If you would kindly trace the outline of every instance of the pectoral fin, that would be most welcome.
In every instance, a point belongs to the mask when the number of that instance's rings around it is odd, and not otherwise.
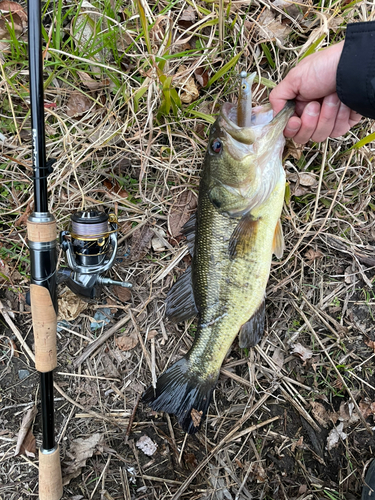
[[[166,316],[172,321],[177,323],[194,317],[198,312],[195,302],[192,283],[192,271],[190,265],[173,286],[168,293],[166,303]]]
[[[276,225],[274,237],[273,242],[273,252],[278,259],[281,259],[284,251],[285,250],[285,246],[283,232],[281,223],[280,219],[279,219]]]
[[[263,299],[260,305],[256,311],[250,319],[241,327],[239,335],[239,344],[240,348],[249,348],[255,346],[259,342],[262,337],[264,332],[265,316],[265,299]]]
[[[229,254],[232,259],[236,257],[242,257],[250,251],[254,244],[255,239],[257,232],[259,219],[254,219],[250,213],[246,213],[241,219],[232,234],[229,243]]]

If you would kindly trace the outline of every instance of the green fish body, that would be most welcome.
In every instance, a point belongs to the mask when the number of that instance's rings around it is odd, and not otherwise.
[[[176,414],[183,429],[190,434],[199,430],[202,417],[206,414],[224,359],[238,333],[240,347],[251,347],[258,343],[263,333],[265,314],[264,299],[273,253],[280,258],[283,251],[283,239],[280,221],[285,189],[285,174],[280,160],[284,144],[283,130],[295,107],[291,102],[274,118],[270,106],[258,107],[252,110],[240,92],[238,107],[228,103],[223,106],[220,115],[211,129],[200,185],[196,218],[187,224],[186,232],[192,255],[192,265],[176,283],[168,295],[166,313],[174,321],[186,320],[197,314],[199,319],[195,340],[190,352],[159,377],[156,388],[149,387],[142,397],[155,410]],[[247,88],[251,87],[253,75],[246,79]],[[251,91],[246,98],[251,100]]]

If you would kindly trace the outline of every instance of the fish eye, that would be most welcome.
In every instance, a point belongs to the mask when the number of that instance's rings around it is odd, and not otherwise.
[[[211,144],[211,148],[213,152],[218,153],[220,153],[222,149],[222,141],[219,139],[214,139]]]

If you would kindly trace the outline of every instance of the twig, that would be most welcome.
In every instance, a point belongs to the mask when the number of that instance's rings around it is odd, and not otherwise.
[[[97,339],[88,346],[77,359],[73,363],[73,367],[77,368],[107,340],[114,334],[125,324],[130,320],[130,316],[125,316],[120,320],[113,326]]]
[[[138,406],[141,398],[141,394],[138,394],[132,413],[130,417],[126,432],[125,437],[125,444],[127,444],[130,434],[133,423]]]
[[[0,302],[0,310],[6,322],[20,343],[21,345],[32,361],[35,365],[35,356],[23,338],[22,335],[17,328],[10,317],[5,307],[1,301]]]

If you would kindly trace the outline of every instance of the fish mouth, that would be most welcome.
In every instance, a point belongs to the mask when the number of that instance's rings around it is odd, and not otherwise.
[[[270,103],[252,108],[251,113],[251,125],[248,127],[242,127],[238,125],[238,112],[237,105],[232,103],[224,103],[221,109],[220,118],[220,126],[231,138],[245,145],[252,145],[255,141],[260,139],[269,132],[270,128],[274,128],[277,135],[285,126],[289,118],[293,115],[295,107],[295,102],[291,99],[275,117]]]

